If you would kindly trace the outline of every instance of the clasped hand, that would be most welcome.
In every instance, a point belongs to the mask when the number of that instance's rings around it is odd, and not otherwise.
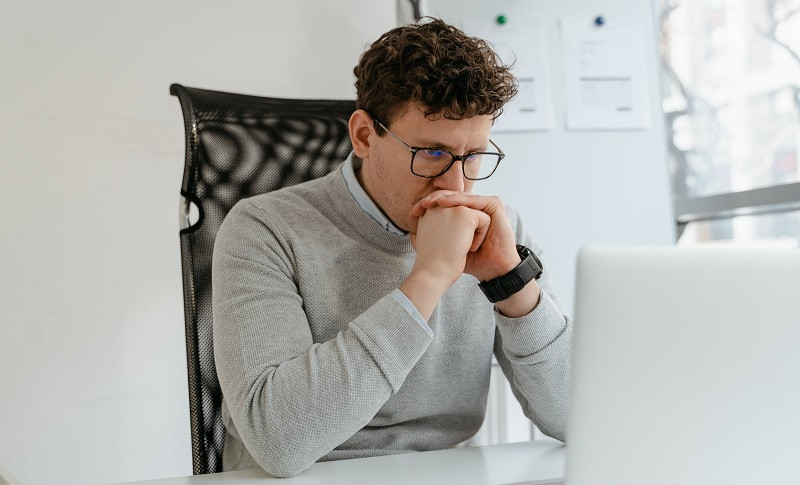
[[[418,201],[409,213],[411,241],[417,253],[416,267],[422,267],[452,284],[464,273],[470,274],[483,281],[505,274],[519,264],[520,260],[516,250],[514,233],[506,214],[504,205],[499,197],[478,195],[469,193],[439,190]]]

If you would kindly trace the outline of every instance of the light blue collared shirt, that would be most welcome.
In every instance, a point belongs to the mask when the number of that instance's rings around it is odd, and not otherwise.
[[[361,169],[362,160],[351,153],[341,167],[342,173],[348,189],[361,209],[366,213],[378,224],[386,230],[397,235],[407,235],[408,233],[400,229],[383,213],[362,187],[356,176],[356,171]],[[413,304],[401,290],[395,289],[391,294],[412,316],[429,335],[433,335],[432,331],[424,319]]]
[[[352,153],[343,164],[341,169],[347,186],[349,191],[353,196],[360,207],[374,220],[385,229],[397,235],[405,235],[408,233],[400,229],[383,213],[365,191],[356,177],[356,171],[361,169],[362,160]]]

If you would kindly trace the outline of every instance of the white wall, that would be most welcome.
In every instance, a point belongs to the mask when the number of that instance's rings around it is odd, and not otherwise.
[[[167,94],[170,83],[270,96],[353,98],[352,69],[365,45],[396,24],[394,0],[310,1],[128,1],[78,0],[69,2],[0,0],[0,34],[0,121],[0,205],[3,215],[0,237],[0,463],[25,483],[100,483],[191,474],[191,466],[178,237],[178,195],[184,153],[182,124],[177,99]]]

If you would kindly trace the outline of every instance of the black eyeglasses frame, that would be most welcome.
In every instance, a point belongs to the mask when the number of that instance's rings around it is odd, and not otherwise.
[[[410,145],[401,139],[390,130],[379,120],[375,116],[370,115],[377,124],[394,138],[405,146],[411,153],[410,171],[416,176],[424,178],[436,178],[446,173],[456,161],[462,161],[462,173],[466,179],[474,181],[485,180],[492,176],[496,171],[500,163],[505,156],[504,152],[489,138],[489,142],[499,151],[495,152],[469,152],[463,155],[456,155],[448,150],[438,147],[415,147]],[[443,170],[435,175],[427,175],[419,174],[414,171],[414,160],[417,153],[423,150],[436,150],[444,152],[450,155],[451,160]],[[486,176],[478,178],[473,178],[467,175],[464,163],[469,157],[476,155],[486,155],[497,156],[498,158],[491,172]]]

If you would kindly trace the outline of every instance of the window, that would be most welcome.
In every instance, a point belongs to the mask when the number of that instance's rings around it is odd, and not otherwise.
[[[670,170],[678,227],[683,236],[696,242],[721,239],[739,241],[795,238],[800,243],[800,135],[800,0],[660,0],[661,40],[660,48],[663,64],[664,109],[667,122]],[[703,225],[687,233],[687,226]],[[751,215],[779,213],[774,217]]]

